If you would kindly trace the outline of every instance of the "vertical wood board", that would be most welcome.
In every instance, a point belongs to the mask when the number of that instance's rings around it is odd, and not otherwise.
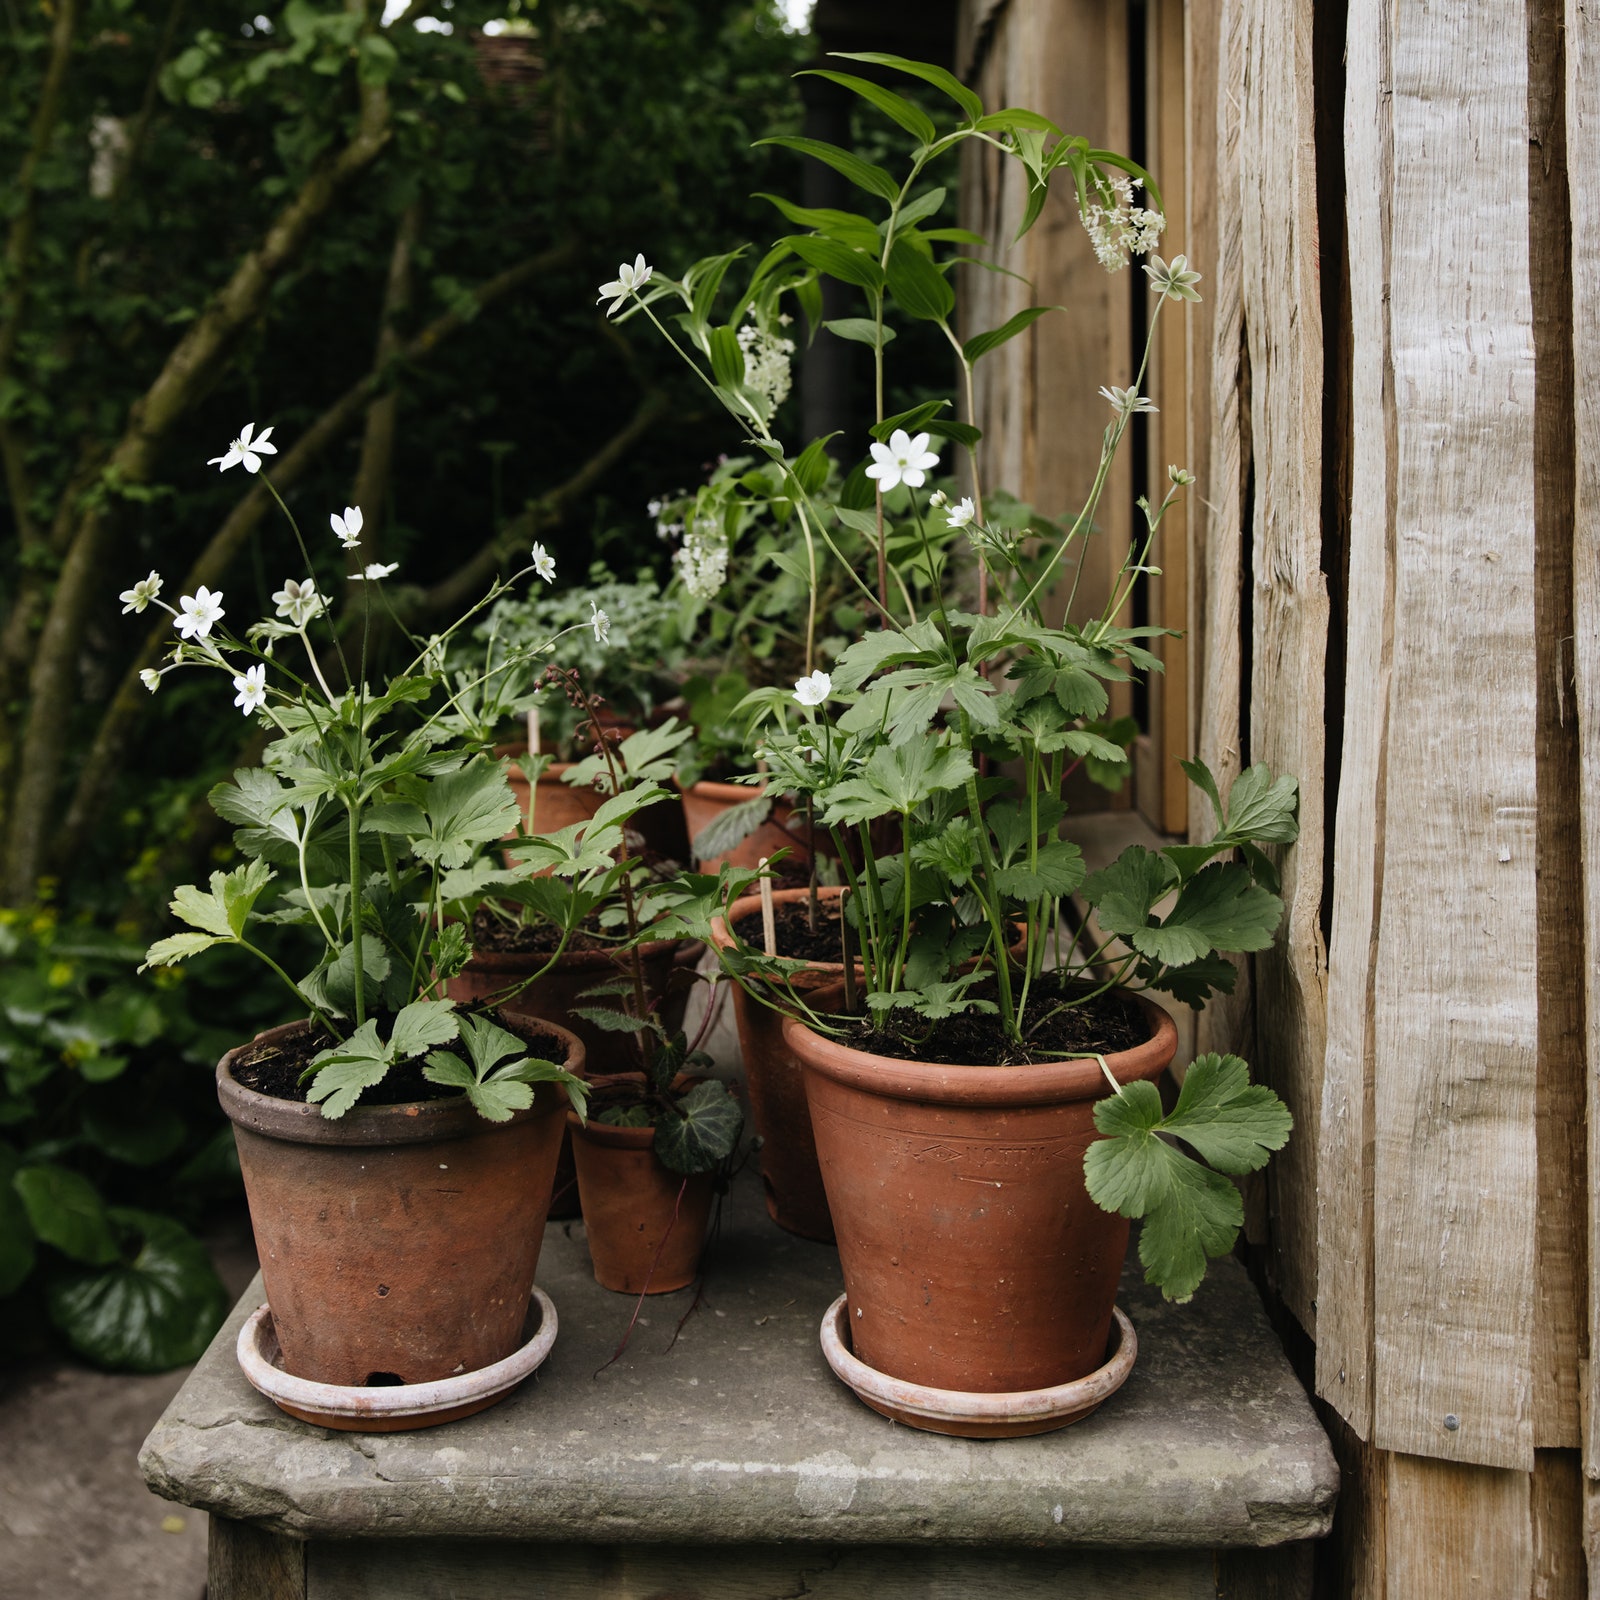
[[[1327,595],[1321,567],[1322,364],[1310,0],[1250,0],[1246,13],[1239,197],[1242,205],[1243,316],[1249,355],[1252,453],[1250,757],[1299,780],[1300,840],[1282,854],[1283,921],[1273,946],[1255,957],[1257,1063],[1294,1115],[1296,1134],[1268,1168],[1272,1239],[1271,1266],[1281,1297],[1305,1329],[1315,1333],[1317,1154],[1324,1049],[1326,960],[1320,924],[1323,839],[1323,760]]]
[[[1344,735],[1336,823],[1323,1094],[1319,1141],[1317,1388],[1364,1440],[1372,1430],[1374,1011],[1383,880],[1390,683],[1394,642],[1394,547],[1395,415],[1389,333],[1390,215],[1393,151],[1387,112],[1390,76],[1389,8],[1385,0],[1352,0],[1349,8],[1345,129],[1348,253],[1352,310],[1352,482]]]
[[[1525,1471],[1533,1466],[1531,1353],[1536,1211],[1534,879],[1533,355],[1528,261],[1526,36],[1522,7],[1435,7],[1422,0],[1395,0],[1391,49],[1393,145],[1391,327],[1396,413],[1394,629],[1382,903],[1375,998],[1375,1441],[1385,1448]]]

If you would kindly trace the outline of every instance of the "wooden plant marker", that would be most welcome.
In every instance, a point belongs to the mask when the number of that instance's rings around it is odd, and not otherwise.
[[[537,788],[537,780],[533,772],[533,765],[540,752],[540,723],[538,708],[530,705],[526,714],[528,757],[528,834],[533,835],[536,831],[535,820]]]
[[[845,1011],[849,1014],[855,1014],[857,1007],[857,991],[851,933],[847,914],[850,891],[846,888],[840,896],[840,917]]]
[[[775,913],[771,878],[763,875],[759,882],[764,946],[767,956],[776,956]],[[758,868],[765,874],[769,858],[763,856],[758,863]]]

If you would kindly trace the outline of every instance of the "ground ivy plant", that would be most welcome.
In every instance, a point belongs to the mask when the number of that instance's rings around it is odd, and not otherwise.
[[[1111,718],[1111,686],[1163,666],[1150,641],[1165,630],[1124,624],[1129,599],[1151,562],[1165,514],[1194,479],[1174,464],[1094,614],[1079,605],[1078,576],[1118,451],[1135,415],[1155,408],[1141,390],[1161,312],[1200,298],[1188,260],[1154,255],[1165,220],[1149,173],[1026,109],[986,111],[977,95],[941,68],[874,53],[847,58],[932,84],[955,108],[941,120],[878,81],[821,69],[903,130],[910,144],[901,172],[811,139],[778,140],[831,166],[867,197],[860,212],[773,202],[791,228],[761,259],[726,313],[717,309],[739,253],[700,260],[674,281],[639,257],[599,290],[613,315],[648,319],[743,431],[741,445],[776,465],[801,529],[811,595],[825,553],[851,584],[868,624],[826,672],[813,662],[814,600],[803,676],[791,690],[757,689],[743,706],[769,789],[798,795],[833,837],[872,1024],[913,1048],[944,1020],[973,1012],[993,1016],[1000,1063],[1050,1058],[1041,1032],[1057,1014],[1118,986],[1162,990],[1193,1005],[1234,986],[1233,955],[1267,949],[1283,913],[1270,850],[1295,840],[1296,783],[1257,764],[1235,780],[1227,800],[1201,763],[1187,765],[1216,812],[1210,839],[1151,851],[1135,847],[1094,875],[1064,828],[1070,777],[1127,770],[1127,728]],[[934,172],[972,142],[1021,165],[1027,194],[1020,233],[1040,217],[1052,182],[1065,174],[1096,255],[1113,272],[1139,256],[1155,302],[1134,382],[1100,390],[1108,405],[1097,470],[1082,507],[1055,538],[986,511],[982,436],[973,419],[976,364],[1054,308],[1029,307],[993,329],[955,331],[954,269],[988,244],[965,230],[926,226],[944,197]],[[1091,1194],[1105,1208],[1146,1217],[1146,1274],[1172,1298],[1188,1297],[1211,1257],[1231,1247],[1242,1213],[1226,1174],[1258,1168],[1289,1133],[1288,1112],[1235,1058],[1202,1058],[1170,1117],[1149,1084],[1113,1085],[1088,1173]],[[791,450],[772,434],[772,408],[753,376],[744,323],[767,329],[786,295],[816,322],[824,277],[859,294],[864,315],[827,322],[827,334],[868,344],[873,355],[877,416],[848,480],[870,487],[861,499],[823,497],[829,439]],[[957,407],[939,398],[896,416],[884,416],[884,367],[897,321],[931,322],[949,343],[958,371]],[[967,492],[957,500],[928,489],[948,444],[960,449]],[[889,545],[907,540],[920,560],[921,595],[890,581]],[[740,949],[728,958],[738,977],[782,981],[793,965]],[[847,1031],[859,1020],[819,1015],[791,985],[784,1000],[822,1031]],[[1088,903],[1093,921],[1064,932],[1062,907],[1071,896]],[[717,892],[690,887],[683,902],[707,910]]]
[[[500,1121],[532,1103],[535,1083],[554,1082],[582,1109],[583,1083],[490,1022],[458,1014],[443,988],[471,960],[470,915],[489,888],[502,895],[544,865],[566,879],[615,871],[625,822],[663,792],[649,783],[614,794],[589,826],[543,839],[538,857],[499,854],[500,841],[521,829],[521,810],[481,719],[484,681],[549,658],[562,633],[510,653],[475,680],[445,671],[452,637],[529,575],[552,582],[555,562],[536,544],[529,567],[499,582],[443,635],[411,640],[415,655],[381,688],[366,681],[368,625],[394,567],[372,563],[359,572],[362,613],[343,626],[331,616],[298,524],[284,505],[309,575],[287,580],[274,597],[277,613],[235,636],[224,625],[224,597],[202,587],[172,607],[161,599],[162,579],[155,572],[121,596],[126,611],[169,610],[180,637],[164,664],[145,675],[152,692],[173,669],[198,667],[230,678],[239,710],[260,721],[269,739],[261,762],[211,791],[213,808],[233,825],[243,864],[176,891],[170,908],[187,929],[159,940],[146,952],[147,967],[173,966],[217,947],[237,947],[270,968],[334,1042],[311,1059],[307,1095],[330,1119],[342,1116],[399,1063],[421,1057],[429,1080],[461,1090],[486,1118]],[[285,923],[310,931],[318,953],[309,970],[291,976],[262,944],[260,930]],[[272,487],[262,460],[276,451],[269,434],[247,427],[213,466],[244,468]],[[359,507],[330,515],[329,557],[350,560],[363,532]],[[603,644],[609,627],[604,611],[592,604],[585,627]],[[492,856],[485,883],[460,881]]]

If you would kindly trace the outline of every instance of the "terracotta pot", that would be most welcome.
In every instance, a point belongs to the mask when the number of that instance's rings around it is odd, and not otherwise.
[[[697,860],[699,871],[717,873],[724,862],[752,870],[764,859],[787,847],[791,850],[791,861],[796,852],[803,854],[803,842],[784,827],[794,809],[784,800],[775,800],[768,819],[731,851]],[[727,810],[756,798],[764,792],[751,786],[702,781],[682,790],[684,818],[691,851],[697,834]]]
[[[819,1166],[800,1063],[783,1039],[783,1015],[751,997],[739,983],[733,983],[732,1000],[755,1130],[762,1140],[759,1154],[768,1212],[779,1226],[804,1238],[833,1243],[834,1230]],[[840,984],[843,962],[813,962],[789,981],[803,994]],[[752,896],[734,902],[728,912],[733,924],[761,910],[760,896]],[[808,894],[805,889],[774,890],[775,905],[804,904]],[[712,938],[718,949],[729,948],[733,942],[723,917],[712,922]],[[844,890],[840,887],[818,887],[819,898],[835,903]]]
[[[1083,1154],[1095,1137],[1093,1106],[1109,1089],[1094,1059],[1001,1068],[897,1061],[849,1048],[787,1018],[784,1039],[802,1064],[819,1160],[840,1251],[854,1355],[881,1374],[930,1388],[982,1394],[1038,1390],[1077,1380],[1104,1364],[1129,1224],[1095,1206],[1084,1187]],[[1135,996],[1150,1020],[1149,1042],[1106,1059],[1119,1082],[1157,1078],[1176,1050],[1176,1026],[1161,1008]],[[838,1010],[838,992],[819,996],[818,1006]]]
[[[661,1294],[681,1289],[694,1282],[704,1245],[713,1194],[712,1173],[684,1177],[665,1167],[653,1152],[655,1129],[614,1127],[591,1120],[585,1125],[571,1112],[568,1117],[595,1280],[606,1288],[632,1294]],[[639,1074],[615,1074],[608,1081],[643,1081]]]
[[[596,814],[605,797],[591,786],[575,787],[562,781],[563,775],[572,769],[573,763],[551,763],[540,776],[536,785],[530,786],[524,770],[514,762],[507,770],[507,778],[522,810],[525,832],[552,833],[564,827],[589,820]],[[497,755],[517,757],[525,754],[526,746],[497,747]]]
[[[285,1368],[294,1376],[328,1384],[423,1383],[490,1366],[521,1346],[568,1101],[557,1085],[536,1085],[534,1104],[502,1124],[484,1120],[462,1096],[393,1106],[357,1107],[338,1120],[325,1119],[317,1106],[263,1095],[236,1083],[231,1066],[249,1045],[225,1054],[217,1068],[218,1096],[234,1130],[265,1285]],[[584,1047],[567,1031],[503,1016],[502,1021],[535,1047],[560,1052],[569,1071],[584,1072]],[[261,1034],[256,1042],[280,1040],[308,1025],[295,1024]]]

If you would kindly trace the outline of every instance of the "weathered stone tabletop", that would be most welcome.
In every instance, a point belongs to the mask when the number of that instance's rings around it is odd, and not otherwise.
[[[871,1413],[831,1376],[818,1345],[818,1322],[841,1287],[835,1251],[784,1235],[767,1220],[756,1183],[742,1180],[727,1201],[701,1304],[671,1343],[692,1293],[650,1298],[624,1355],[609,1368],[634,1302],[599,1288],[590,1275],[581,1222],[549,1226],[538,1278],[558,1306],[560,1338],[537,1378],[489,1412],[425,1431],[386,1435],[339,1434],[290,1420],[248,1387],[234,1360],[237,1328],[261,1298],[254,1284],[146,1442],[140,1460],[149,1484],[163,1496],[300,1542],[257,1540],[257,1551],[312,1575],[263,1595],[476,1595],[467,1573],[482,1570],[485,1594],[550,1596],[652,1593],[594,1575],[627,1564],[618,1547],[675,1547],[743,1547],[697,1552],[692,1569],[754,1573],[782,1547],[786,1572],[806,1565],[805,1545],[827,1565],[850,1554],[859,1584],[885,1585],[848,1547],[922,1546],[924,1556],[880,1551],[895,1579],[884,1593],[945,1594],[910,1577],[940,1549],[937,1569],[980,1547],[1001,1594],[1032,1593],[1024,1570],[1005,1578],[992,1558],[1007,1550],[1037,1567],[1054,1597],[1079,1593],[1066,1571],[1137,1594],[1209,1595],[1210,1552],[1292,1546],[1328,1531],[1338,1480],[1329,1444],[1237,1264],[1219,1262],[1191,1306],[1168,1307],[1129,1270],[1121,1300],[1139,1332],[1139,1361],[1127,1385],[1092,1417],[1060,1433],[1011,1441],[970,1441],[916,1432]],[[847,1593],[850,1587],[778,1590],[764,1577],[743,1588],[725,1577],[709,1588],[671,1586],[671,1594]],[[495,1550],[522,1573],[542,1550],[546,1577],[532,1588],[507,1587]],[[1143,1588],[1123,1582],[1135,1566],[1156,1575]],[[1142,1555],[1089,1558],[1094,1547],[1119,1547]],[[213,1600],[228,1600],[226,1573],[214,1571]],[[450,1580],[429,1588],[430,1562]]]

